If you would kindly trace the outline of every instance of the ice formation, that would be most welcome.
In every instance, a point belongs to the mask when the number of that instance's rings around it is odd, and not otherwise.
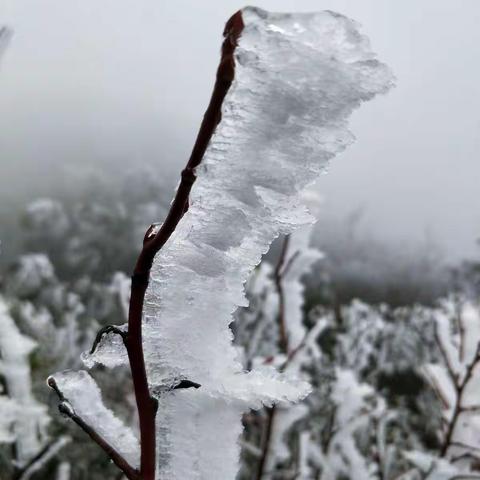
[[[197,180],[191,193],[189,208],[174,233],[155,259],[145,305],[143,324],[143,342],[149,382],[160,403],[158,416],[158,479],[233,479],[237,469],[238,447],[236,440],[241,429],[240,415],[249,408],[280,401],[295,401],[309,392],[307,383],[275,374],[273,369],[245,373],[233,345],[229,325],[236,307],[245,305],[244,283],[278,234],[288,234],[313,220],[301,201],[300,193],[323,172],[328,161],[354,140],[347,127],[348,117],[360,104],[389,89],[393,82],[391,71],[376,59],[365,36],[360,34],[356,23],[345,17],[328,11],[309,14],[277,14],[250,7],[241,10],[245,26],[235,53],[236,72],[234,81],[224,101],[221,121],[197,170]],[[120,342],[110,334],[88,361],[115,365],[127,360]],[[183,378],[202,384],[198,390],[166,391]],[[64,388],[75,379],[63,376]]]

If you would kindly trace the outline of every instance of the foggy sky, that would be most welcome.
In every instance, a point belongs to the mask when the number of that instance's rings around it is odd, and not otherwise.
[[[120,169],[146,161],[153,162],[166,174],[181,169],[187,158],[213,85],[224,21],[243,4],[235,1],[83,0],[1,0],[0,24],[7,24],[16,32],[0,66],[0,184],[2,195],[24,193],[35,196],[52,177],[74,183],[79,166],[114,164]],[[361,23],[380,59],[390,65],[398,78],[396,90],[363,106],[354,115],[350,126],[358,141],[332,163],[329,173],[318,182],[325,196],[325,215],[338,218],[360,207],[365,211],[365,225],[377,235],[400,242],[433,238],[452,259],[475,254],[474,240],[480,236],[480,164],[477,157],[480,146],[480,2],[476,0],[297,0],[256,1],[256,5],[270,10],[301,11],[329,9],[348,15]]]

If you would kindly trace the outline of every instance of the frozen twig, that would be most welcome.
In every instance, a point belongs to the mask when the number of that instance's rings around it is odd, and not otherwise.
[[[221,117],[222,104],[233,80],[235,64],[233,54],[239,37],[243,29],[243,21],[240,11],[230,19],[225,28],[221,62],[218,71],[213,93],[189,160],[181,175],[181,181],[165,220],[158,230],[153,226],[147,230],[144,240],[143,248],[137,260],[132,277],[131,295],[128,322],[127,349],[134,386],[140,427],[141,461],[141,475],[144,480],[153,480],[155,475],[155,430],[156,402],[151,396],[148,384],[142,342],[142,317],[144,300],[154,257],[167,241],[175,230],[179,222],[188,208],[189,193],[196,178],[194,169],[200,164],[209,142]]]
[[[155,475],[155,458],[156,454],[155,421],[157,409],[157,402],[150,392],[146,371],[142,340],[142,318],[144,301],[154,257],[169,239],[188,208],[190,191],[196,178],[195,170],[201,162],[214,131],[221,119],[222,104],[234,78],[235,64],[233,55],[240,35],[243,29],[243,21],[241,12],[237,12],[226,24],[221,59],[212,96],[203,120],[189,160],[181,175],[181,180],[165,220],[161,225],[155,224],[149,227],[144,237],[143,246],[135,265],[132,277],[130,302],[128,316],[128,331],[124,332],[116,327],[108,326],[99,331],[90,352],[94,352],[104,334],[113,333],[121,335],[127,350],[134,387],[140,430],[140,443],[141,453],[139,478],[143,480],[153,480]],[[66,413],[106,451],[130,479],[139,475],[127,465],[118,453],[105,443],[92,427],[85,424],[77,415]],[[201,386],[193,381],[185,380],[173,388],[198,388]]]
[[[85,422],[75,411],[71,406],[68,400],[59,389],[53,377],[48,378],[48,385],[55,391],[61,402],[59,405],[60,412],[72,420],[86,433],[90,436],[90,438],[102,448],[122,472],[126,475],[129,480],[139,480],[142,478],[139,471],[132,467],[124,457],[101,436],[96,431],[93,427]]]

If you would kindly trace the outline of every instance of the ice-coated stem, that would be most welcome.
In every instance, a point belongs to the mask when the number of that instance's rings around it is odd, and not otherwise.
[[[171,236],[182,217],[187,210],[190,191],[195,180],[195,169],[200,163],[216,127],[221,119],[221,110],[223,101],[233,81],[235,66],[233,54],[244,25],[241,12],[236,12],[226,24],[221,59],[212,96],[201,125],[199,132],[186,168],[182,171],[181,180],[170,209],[164,222],[156,233],[154,225],[146,231],[142,250],[136,263],[132,277],[131,293],[126,344],[134,387],[140,427],[141,462],[140,473],[142,480],[155,480],[155,421],[157,405],[150,393],[145,365],[142,340],[142,317],[145,294],[147,289],[152,265],[155,256]]]

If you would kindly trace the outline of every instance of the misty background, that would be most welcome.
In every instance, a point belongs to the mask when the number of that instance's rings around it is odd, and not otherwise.
[[[166,183],[173,186],[178,173],[187,159],[211,92],[218,60],[223,24],[243,3],[229,0],[201,2],[179,0],[172,2],[117,0],[88,0],[62,1],[3,0],[0,9],[0,21],[15,31],[0,68],[0,160],[1,164],[0,213],[24,206],[25,202],[39,196],[69,194],[93,182],[100,173],[113,181],[124,172],[149,163]],[[433,0],[392,2],[344,0],[258,1],[256,5],[267,9],[301,11],[332,9],[360,21],[379,56],[392,67],[398,79],[396,90],[355,112],[350,126],[358,141],[331,164],[330,172],[317,183],[325,198],[323,226],[357,222],[362,233],[393,245],[400,250],[417,245],[436,247],[451,262],[475,256],[480,227],[478,187],[480,170],[477,154],[480,148],[479,44],[480,3],[476,0]],[[0,236],[4,241],[2,255],[9,255],[8,222],[0,222]]]

